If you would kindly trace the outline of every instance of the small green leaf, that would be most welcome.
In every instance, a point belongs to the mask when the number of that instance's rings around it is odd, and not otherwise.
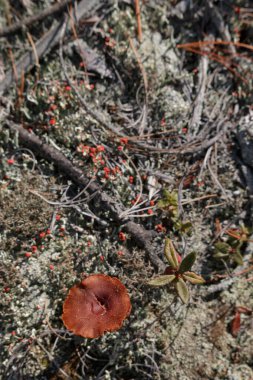
[[[202,278],[203,277],[193,272],[187,271],[188,272],[184,272],[183,277],[186,280],[193,284],[201,284],[205,283],[205,280]]]
[[[176,216],[178,212],[178,196],[176,192],[171,192],[171,194],[168,190],[164,189],[162,195],[162,199],[159,200],[157,204],[158,207],[163,209],[164,208],[169,208],[169,210],[168,210],[172,216]]]
[[[181,222],[180,225],[180,231],[183,233],[187,232],[191,229],[192,225],[192,223],[188,221],[184,222]]]
[[[166,190],[164,189],[162,192],[162,199],[161,199],[157,202],[157,206],[160,208],[165,208],[170,205],[170,195],[169,197],[170,193]]]
[[[229,254],[225,254],[221,252],[217,252],[212,256],[217,259],[221,259],[225,258],[229,256]]]
[[[183,273],[190,270],[196,259],[196,253],[194,252],[192,252],[188,254],[182,261],[179,268],[179,273]]]
[[[177,207],[178,205],[178,196],[177,192],[173,191],[175,192],[169,192],[169,191],[165,189],[164,191],[163,189],[163,199],[166,199],[169,203],[169,205]]]
[[[251,229],[243,225],[242,224],[241,229],[242,233],[248,236],[249,234],[250,236],[250,231]]]
[[[240,248],[243,244],[243,242],[239,240],[229,237],[228,242],[228,243],[230,247],[235,249]]]
[[[162,195],[163,199],[170,200],[170,192],[168,190],[164,189],[162,191]]]
[[[233,260],[237,263],[235,264],[242,265],[243,265],[243,258],[239,250],[236,250],[232,255]]]
[[[167,207],[168,206],[168,202],[166,200],[162,199],[157,202],[157,207],[161,209],[163,209]]]
[[[225,255],[229,254],[230,248],[231,248],[229,244],[222,242],[218,242],[214,245],[215,249],[215,254],[220,253],[224,255]]]
[[[189,295],[190,297],[189,291],[186,285],[184,280],[180,278],[178,278],[176,282],[176,288],[177,292],[183,303],[187,303],[189,300]]]
[[[178,260],[177,253],[171,240],[172,239],[166,238],[165,243],[164,253],[166,257],[166,258],[173,269],[174,269],[178,268],[179,264]]]
[[[147,284],[153,286],[161,286],[166,285],[173,281],[176,277],[175,275],[164,275],[157,277],[149,281]]]

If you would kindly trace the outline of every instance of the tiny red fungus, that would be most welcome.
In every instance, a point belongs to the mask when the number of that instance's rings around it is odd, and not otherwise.
[[[131,304],[129,296],[125,287],[119,279],[102,274],[95,274],[87,277],[80,283],[71,288],[63,306],[63,312],[62,319],[66,328],[78,335],[87,338],[96,338],[103,335],[105,332],[116,331],[121,327],[124,320],[130,313],[131,309]]]

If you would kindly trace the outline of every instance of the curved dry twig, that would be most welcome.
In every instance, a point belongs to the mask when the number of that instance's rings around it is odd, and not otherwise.
[[[87,193],[94,198],[94,207],[98,210],[103,210],[108,212],[107,221],[113,222],[119,224],[131,237],[138,247],[143,248],[146,252],[152,264],[160,270],[164,270],[165,265],[157,254],[157,250],[153,249],[152,242],[153,238],[158,234],[154,231],[149,231],[140,225],[128,220],[123,221],[120,216],[123,211],[117,202],[104,192],[96,181],[93,181],[87,189]],[[33,151],[35,155],[43,158],[49,162],[54,163],[57,168],[77,185],[81,187],[86,187],[90,180],[83,174],[82,170],[76,167],[60,152],[55,149],[55,148],[44,143],[34,134],[27,131],[20,125],[8,122],[7,125],[14,133],[18,133],[19,141],[27,148]]]

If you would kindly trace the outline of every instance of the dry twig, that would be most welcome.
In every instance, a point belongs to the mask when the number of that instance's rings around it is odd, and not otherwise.
[[[29,26],[37,22],[62,11],[67,8],[67,5],[73,1],[71,0],[65,0],[60,3],[55,4],[51,7],[44,10],[38,14],[28,17],[19,22],[16,23],[0,30],[0,37],[6,37],[14,34],[25,27]]]
[[[17,81],[21,78],[22,74],[28,71],[36,64],[38,59],[45,56],[49,51],[59,43],[61,35],[62,26],[62,22],[57,22],[55,26],[54,24],[49,31],[35,43],[36,56],[34,56],[34,50],[24,54],[15,64],[16,69],[16,73],[13,74],[12,70],[8,71],[4,80],[0,84],[0,94],[6,91],[10,86],[13,82],[13,78]],[[91,13],[100,6],[100,0],[89,0],[89,2],[83,0],[78,4],[76,13],[75,18],[77,22],[83,17],[89,17]]]
[[[81,169],[75,167],[61,152],[41,141],[37,136],[26,131],[21,125],[17,125],[9,122],[8,126],[14,133],[18,133],[20,143],[35,153],[35,155],[41,157],[50,162],[54,163],[59,170],[74,182],[74,183],[82,188],[86,187],[88,193],[95,201],[97,210],[104,210],[109,211],[109,215],[108,219],[122,226],[127,233],[131,236],[136,245],[144,249],[153,265],[156,267],[164,269],[165,266],[161,259],[158,257],[157,252],[152,245],[152,239],[156,236],[156,232],[147,230],[139,224],[127,220],[122,220],[120,216],[123,211],[116,201],[104,192],[96,181],[89,183],[89,179],[86,177]]]
[[[142,31],[141,18],[140,5],[139,0],[135,0],[135,10],[137,22],[137,27],[138,39],[141,44],[142,41]]]

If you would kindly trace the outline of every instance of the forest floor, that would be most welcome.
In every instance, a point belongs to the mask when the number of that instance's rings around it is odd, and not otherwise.
[[[253,380],[253,237],[253,68],[253,10],[249,0],[226,1],[204,0],[159,0],[141,1],[139,18],[135,0],[62,2],[26,0],[0,2],[0,243],[0,378],[6,380],[38,379],[142,380]],[[70,288],[94,272],[119,278],[128,290],[132,305],[132,311],[120,330],[92,339],[76,336],[64,326],[61,316],[64,302]],[[192,270],[204,278],[205,284],[187,284],[190,300],[184,304],[172,284],[156,287],[147,284],[168,266],[164,252],[165,238],[169,238],[182,258],[194,251],[197,257]]]

